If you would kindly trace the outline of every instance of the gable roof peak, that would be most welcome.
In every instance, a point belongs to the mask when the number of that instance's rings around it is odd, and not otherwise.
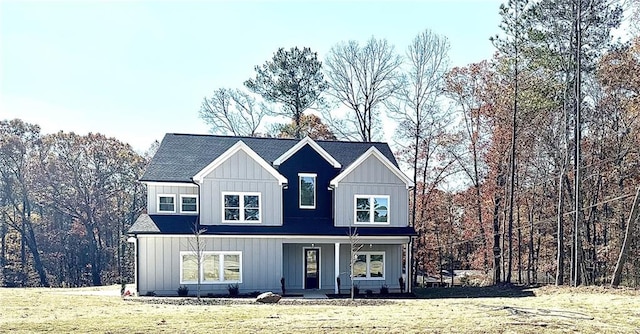
[[[341,168],[341,164],[332,156],[309,136],[302,139],[296,144],[275,160],[273,162],[273,166],[279,166],[288,159],[305,146],[308,145],[313,149],[321,156],[330,164],[335,168]]]
[[[192,180],[198,183],[203,183],[204,177],[210,173],[238,152],[242,151],[245,153],[276,178],[280,185],[287,184],[287,179],[283,176],[258,154],[240,139],[236,143],[219,156],[208,165],[193,176]]]
[[[407,189],[415,186],[412,180],[397,167],[381,152],[374,146],[372,146],[332,180],[330,182],[330,186],[337,187],[339,183],[348,175],[352,172],[359,166],[367,159],[372,156],[378,159],[384,165],[394,174],[405,183]]]

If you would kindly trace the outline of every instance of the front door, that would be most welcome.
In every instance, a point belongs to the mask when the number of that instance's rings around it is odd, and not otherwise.
[[[320,267],[319,260],[319,249],[315,248],[313,249],[305,249],[305,261],[304,265],[305,271],[305,289],[319,289],[319,271]]]

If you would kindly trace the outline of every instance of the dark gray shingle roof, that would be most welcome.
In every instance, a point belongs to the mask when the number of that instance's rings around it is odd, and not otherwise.
[[[202,225],[198,226],[206,229],[205,234],[222,235],[316,235],[349,236],[349,227],[336,227],[330,219],[305,219],[291,219],[281,226],[237,225]],[[185,234],[192,235],[197,223],[197,215],[152,215],[142,214],[127,232],[131,234]],[[368,227],[359,226],[357,230],[358,236],[415,236],[416,232],[413,227]]]
[[[191,182],[191,178],[236,143],[241,140],[270,164],[299,141],[298,139],[265,138],[208,135],[181,134],[170,133],[165,136],[140,181]],[[374,146],[397,167],[397,163],[390,148],[386,143],[374,142],[367,142],[322,141],[318,139],[317,143],[340,163],[343,169],[347,167],[372,146]]]

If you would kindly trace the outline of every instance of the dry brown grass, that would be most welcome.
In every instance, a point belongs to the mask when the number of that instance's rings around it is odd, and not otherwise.
[[[119,287],[113,286],[100,289],[51,289],[41,288],[19,289],[0,288],[0,332],[24,333],[41,332],[68,333],[74,332],[123,333],[173,333],[238,332],[249,333],[266,332],[289,333],[358,333],[362,332],[395,333],[537,333],[541,332],[616,333],[640,333],[640,294],[634,290],[615,290],[599,288],[556,288],[548,287],[522,291],[488,290],[450,290],[450,295],[458,294],[458,298],[447,298],[446,291],[438,291],[439,296],[424,294],[428,299],[347,302],[330,300],[318,302],[283,299],[280,304],[270,305],[254,304],[245,299],[237,302],[225,302],[220,305],[185,305],[149,303],[152,299],[143,297],[124,300],[116,295]]]

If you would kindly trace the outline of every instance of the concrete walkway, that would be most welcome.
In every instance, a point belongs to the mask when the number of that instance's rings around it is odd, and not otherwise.
[[[321,292],[317,291],[305,291],[303,294],[303,298],[306,299],[328,299],[327,295]]]

